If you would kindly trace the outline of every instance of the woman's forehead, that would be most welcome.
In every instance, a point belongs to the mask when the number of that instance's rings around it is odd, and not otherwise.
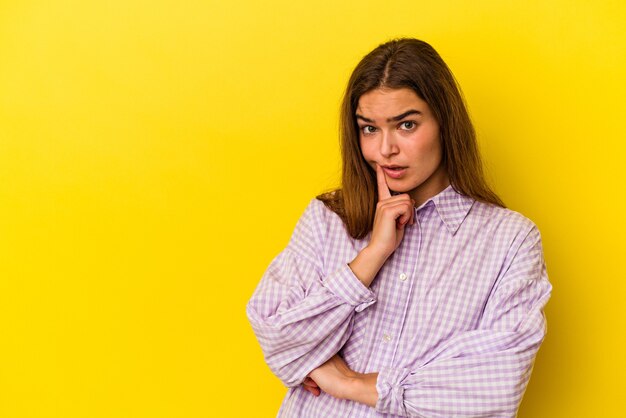
[[[357,115],[364,119],[393,119],[402,114],[411,110],[415,110],[413,114],[417,113],[422,114],[429,112],[428,104],[420,98],[414,91],[408,88],[395,89],[383,88],[380,88],[370,91],[362,95],[359,99],[356,111]]]

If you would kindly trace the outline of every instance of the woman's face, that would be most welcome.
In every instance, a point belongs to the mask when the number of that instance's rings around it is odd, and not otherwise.
[[[360,97],[356,112],[362,155],[375,171],[377,165],[382,166],[389,189],[398,193],[409,193],[418,206],[447,187],[449,183],[447,174],[442,164],[442,151],[439,133],[439,125],[426,102],[419,98],[413,90],[407,88],[395,89],[387,89],[379,88],[366,93]]]

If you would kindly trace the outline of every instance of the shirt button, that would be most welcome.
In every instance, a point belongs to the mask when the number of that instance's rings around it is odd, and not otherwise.
[[[399,279],[404,282],[405,281],[406,281],[408,277],[405,273],[401,273],[399,276]]]
[[[392,337],[389,334],[384,334],[383,336],[383,340],[386,342],[392,341],[391,340]]]

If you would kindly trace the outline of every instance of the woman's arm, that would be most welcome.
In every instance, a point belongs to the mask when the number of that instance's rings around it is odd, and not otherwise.
[[[335,373],[344,369],[334,364],[343,360],[335,357],[310,374],[311,378],[324,391],[328,390],[331,395],[375,406],[379,412],[411,417],[437,417],[464,416],[515,417],[530,376],[534,359],[545,334],[546,326],[543,309],[550,295],[551,286],[548,280],[542,253],[539,232],[534,227],[527,236],[510,267],[499,281],[485,308],[480,325],[477,329],[458,334],[435,349],[429,360],[410,369],[389,367],[379,370],[378,374]],[[374,402],[373,388],[377,394]]]
[[[325,208],[318,200],[311,203],[298,223],[288,247],[271,263],[247,306],[247,314],[264,353],[266,361],[274,373],[288,386],[300,384],[311,370],[315,369],[338,352],[351,335],[353,313],[361,311],[375,302],[375,295],[369,290],[369,286],[381,267],[402,241],[405,225],[413,223],[413,203],[407,194],[391,196],[381,169],[377,168],[379,187],[379,198],[370,243],[351,261],[326,275],[323,257],[325,245],[338,238],[325,236],[324,214]]]
[[[407,193],[392,196],[385,179],[381,166],[376,166],[378,198],[370,242],[357,256],[350,264],[350,268],[363,284],[368,288],[388,258],[398,247],[403,239],[406,225],[414,225],[414,202]]]
[[[346,263],[328,274],[324,274],[323,246],[325,229],[323,217],[324,205],[318,201],[312,201],[299,221],[287,248],[274,259],[262,278],[247,306],[247,315],[263,351],[266,361],[274,373],[288,386],[294,386],[300,383],[309,372],[339,351],[351,333],[353,314],[366,308],[375,302],[375,295],[357,279]]]
[[[248,304],[247,314],[271,370],[289,387],[299,384],[311,370],[317,367],[340,350],[350,336],[352,328],[352,318],[355,312],[363,310],[376,301],[372,292],[361,284],[346,265],[326,277],[320,276],[312,266],[286,251],[274,260]]]

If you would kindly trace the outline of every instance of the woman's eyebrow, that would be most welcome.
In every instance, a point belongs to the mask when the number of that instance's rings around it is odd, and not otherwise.
[[[422,113],[423,112],[413,109],[411,109],[401,114],[387,119],[387,122],[398,121],[410,115],[415,114],[421,115]],[[374,123],[374,121],[361,115],[357,113],[355,115],[357,119],[360,119],[366,122],[370,123]]]

